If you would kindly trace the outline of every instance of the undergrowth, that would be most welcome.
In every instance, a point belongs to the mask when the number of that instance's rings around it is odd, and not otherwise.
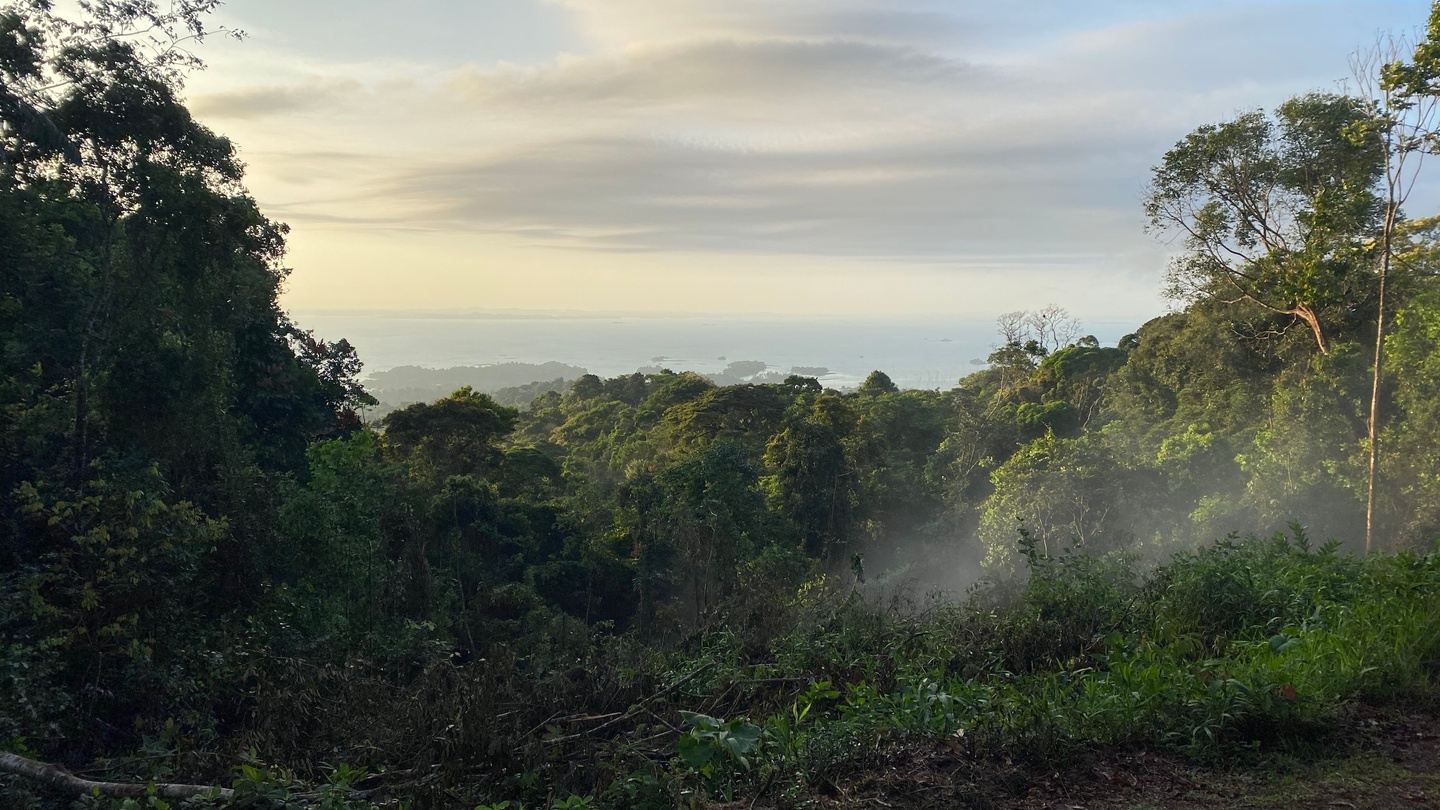
[[[968,599],[904,612],[876,609],[851,589],[820,576],[788,595],[764,594],[785,618],[747,636],[722,617],[675,652],[663,653],[619,637],[596,636],[565,661],[541,655],[429,666],[403,676],[351,667],[307,675],[270,662],[258,679],[291,678],[292,688],[249,722],[251,749],[277,753],[272,762],[243,764],[240,805],[358,807],[402,801],[412,806],[478,806],[487,808],[674,807],[742,799],[794,806],[907,747],[939,745],[964,762],[1007,761],[1033,767],[1088,748],[1145,746],[1207,760],[1238,751],[1276,750],[1331,730],[1347,704],[1429,697],[1440,665],[1440,553],[1356,558],[1330,544],[1315,548],[1297,527],[1291,536],[1226,541],[1184,554],[1142,575],[1129,559],[1066,553],[1048,556],[1022,541],[1029,576],[1022,581],[979,587]],[[307,736],[285,725],[285,718],[312,728]]]

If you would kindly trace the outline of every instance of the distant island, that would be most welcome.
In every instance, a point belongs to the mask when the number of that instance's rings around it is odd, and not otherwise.
[[[416,402],[430,402],[441,398],[464,386],[489,395],[502,404],[518,407],[526,406],[537,396],[551,390],[563,392],[576,379],[588,373],[587,368],[556,362],[534,363],[506,362],[486,365],[435,368],[407,365],[372,373],[366,380],[366,388],[380,402],[370,414],[372,419],[377,419],[394,410]]]
[[[584,367],[551,361],[542,363],[508,362],[482,365],[435,368],[406,365],[372,373],[365,379],[365,387],[379,402],[366,413],[373,422],[395,410],[417,402],[434,402],[465,386],[489,395],[500,404],[524,409],[537,397],[552,391],[564,394],[576,380],[590,372]],[[820,366],[793,366],[787,373],[770,367],[767,362],[756,360],[742,360],[731,362],[718,372],[700,374],[717,385],[779,382],[790,376],[810,377],[819,380],[833,373],[830,369]],[[640,367],[636,371],[643,374],[653,374],[668,370],[656,365]],[[843,390],[847,386],[826,386]],[[667,369],[673,371],[694,369]]]

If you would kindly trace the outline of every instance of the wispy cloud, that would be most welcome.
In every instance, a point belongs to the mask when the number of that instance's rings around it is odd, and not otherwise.
[[[584,251],[866,258],[970,267],[1006,266],[1017,285],[1029,265],[1048,273],[1067,261],[1156,282],[1161,250],[1142,231],[1139,206],[1150,164],[1191,127],[1342,79],[1348,53],[1370,29],[1423,17],[1426,3],[1234,2],[1037,2],[1028,18],[998,4],[843,0],[546,0],[547,8],[564,10],[587,46],[570,53],[535,53],[515,64],[479,53],[406,59],[363,70],[300,53],[287,79],[282,60],[252,56],[264,81],[215,83],[196,89],[194,108],[248,145],[255,181],[278,214],[323,226],[505,235],[526,244],[566,248],[566,262],[582,261]]]
[[[633,109],[650,105],[702,106],[724,101],[750,108],[809,98],[822,105],[837,99],[863,100],[874,94],[945,86],[973,80],[975,69],[959,61],[905,47],[838,39],[814,41],[772,38],[755,40],[709,39],[654,46],[634,46],[618,53],[586,58],[567,58],[538,68],[494,70],[470,66],[454,74],[448,86],[467,101],[500,106],[545,106],[559,114],[621,104]],[[721,120],[734,114],[735,109],[710,107],[710,112]]]
[[[968,147],[962,142],[930,141],[822,151],[724,149],[670,140],[599,137],[549,142],[478,161],[456,161],[412,169],[382,186],[384,199],[429,202],[421,216],[435,228],[492,230],[526,234],[549,234],[570,244],[589,242],[617,249],[781,253],[962,260],[1011,252],[1089,255],[1109,249],[1116,234],[1132,228],[1138,195],[1109,182],[1118,163],[1112,158],[1077,161],[1067,151],[1039,157],[997,142]],[[1045,211],[1044,231],[1038,231],[1032,212]]]
[[[956,12],[955,4],[900,2],[882,4],[852,0],[787,0],[778,3],[765,0],[728,0],[722,3],[705,0],[671,0],[659,4],[642,0],[551,0],[575,14],[582,29],[605,46],[622,46],[640,42],[675,40],[697,37],[751,37],[768,36],[857,39],[869,41],[952,46],[986,33],[986,15],[975,8]]]
[[[360,83],[350,79],[328,78],[316,78],[287,84],[244,86],[197,95],[191,100],[190,107],[199,116],[219,121],[243,120],[285,114],[323,112],[352,102],[364,89]]]

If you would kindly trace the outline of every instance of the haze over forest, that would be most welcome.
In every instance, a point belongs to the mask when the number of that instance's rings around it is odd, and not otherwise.
[[[1230,808],[1431,806],[1440,795],[1440,40],[1440,2],[1133,2],[990,4],[933,0],[497,0],[409,4],[194,0],[0,0],[0,807],[108,810],[242,808],[553,810],[703,808]]]

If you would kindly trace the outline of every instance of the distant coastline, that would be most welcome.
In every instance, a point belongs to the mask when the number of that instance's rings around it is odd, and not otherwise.
[[[998,342],[993,318],[843,316],[716,315],[551,311],[295,311],[297,323],[326,339],[346,338],[356,347],[371,377],[406,365],[438,370],[515,364],[571,367],[563,374],[540,369],[533,379],[516,381],[506,374],[505,387],[566,377],[577,368],[604,378],[658,367],[717,375],[737,359],[762,363],[766,373],[787,374],[813,370],[829,387],[855,387],[871,370],[884,370],[901,388],[948,388],[978,366]],[[1134,326],[1117,322],[1086,326],[1102,343],[1111,343]]]

